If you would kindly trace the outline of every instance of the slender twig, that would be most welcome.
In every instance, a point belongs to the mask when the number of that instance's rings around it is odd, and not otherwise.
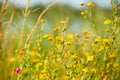
[[[24,47],[28,44],[35,30],[38,26],[43,15],[47,12],[49,8],[56,4],[56,2],[55,2],[51,4],[50,4],[39,16],[36,23],[33,28],[28,37],[27,38],[26,43]]]

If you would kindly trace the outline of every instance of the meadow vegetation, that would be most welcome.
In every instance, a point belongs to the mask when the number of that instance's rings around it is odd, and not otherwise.
[[[95,3],[91,2],[86,3],[82,2],[80,3],[80,7],[83,7],[83,10],[74,12],[73,13],[71,8],[72,15],[68,15],[69,11],[64,14],[60,14],[59,12],[53,13],[51,11],[57,10],[56,6],[59,3],[53,3],[49,5],[43,9],[37,8],[33,9],[29,8],[30,0],[28,2],[25,8],[17,7],[13,9],[10,4],[8,4],[6,0],[4,0],[0,8],[0,80],[119,80],[120,78],[120,41],[120,6],[117,0],[110,0],[111,8],[104,11],[100,8],[97,8]],[[71,19],[76,19],[78,21],[77,17],[80,18],[81,25],[77,25],[81,27],[87,26],[87,28],[83,28],[80,32],[73,32],[69,31],[70,27],[69,26],[73,20]],[[51,25],[46,25],[48,19]],[[46,27],[51,29],[45,32]],[[64,8],[59,10],[61,13]],[[74,18],[73,15],[78,15]]]

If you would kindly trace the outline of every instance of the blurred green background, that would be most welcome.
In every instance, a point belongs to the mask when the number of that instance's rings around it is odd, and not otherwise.
[[[84,9],[88,9],[87,5],[86,7],[87,2],[89,2],[89,0],[76,0],[76,2],[72,0],[69,1],[55,0],[61,3],[58,3],[47,11],[47,13],[42,17],[46,19],[46,21],[44,31],[45,33],[50,31],[52,27],[58,26],[59,25],[59,21],[61,20],[65,20],[67,16],[68,17],[69,17],[68,27],[68,31],[74,33],[78,33],[84,29],[86,29],[90,30],[92,28],[90,27],[89,27],[91,23],[86,19],[85,20],[83,16],[81,16],[80,12],[84,10]],[[95,23],[96,24],[99,32],[99,28],[104,28],[105,24],[104,26],[104,20],[105,20],[111,17],[112,11],[110,5],[110,0],[107,0],[103,2],[99,0],[98,1],[94,1],[96,5],[92,8],[93,16],[92,14],[92,19]],[[7,11],[7,13],[4,19],[7,21],[10,17],[12,12],[15,11],[15,15],[13,21],[14,21],[13,26],[15,26],[17,22],[17,25],[18,23],[20,27],[21,23],[20,23],[23,19],[23,15],[22,15],[20,7],[25,8],[25,5],[27,1],[28,0],[20,1],[19,0],[12,2],[14,1],[12,0],[8,0],[10,4],[8,5],[10,5]],[[34,25],[39,15],[46,7],[46,6],[52,2],[54,1],[50,0],[52,1],[41,1],[35,0],[35,1],[31,0],[30,7],[31,10],[36,10],[34,9],[40,8],[37,11],[33,12],[29,15],[27,19],[26,25],[27,27],[29,22],[29,25]],[[80,6],[80,2],[85,2],[85,6]],[[25,27],[27,28],[26,30],[29,28]],[[16,4],[14,3],[16,2]],[[18,4],[17,2],[18,1]],[[38,4],[37,2],[38,1]],[[36,1],[36,4],[35,3]],[[18,5],[19,4],[21,5]]]

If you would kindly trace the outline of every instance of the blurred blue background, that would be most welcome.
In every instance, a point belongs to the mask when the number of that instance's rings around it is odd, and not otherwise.
[[[79,6],[80,2],[85,2],[86,3],[90,1],[92,1],[96,3],[98,5],[105,8],[109,8],[110,6],[110,0],[31,0],[30,6],[31,5],[32,6],[36,4],[41,4],[46,5],[53,2],[57,2],[71,6],[78,9],[81,8]],[[17,5],[18,3],[22,6],[24,7],[26,5],[27,1],[28,0],[8,0],[8,2],[13,3]],[[0,0],[0,1],[4,1],[2,0]]]

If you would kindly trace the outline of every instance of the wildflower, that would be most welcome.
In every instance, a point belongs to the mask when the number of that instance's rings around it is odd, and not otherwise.
[[[83,11],[79,14],[84,15],[86,13]]]
[[[53,28],[53,31],[57,31],[61,29],[59,25],[58,27]]]
[[[56,41],[61,43],[62,41],[63,43],[63,38],[61,37],[56,37]]]
[[[60,21],[61,24],[65,24],[66,22],[63,20]]]
[[[79,80],[79,79],[74,77],[74,78],[71,79],[73,80]]]
[[[93,68],[92,67],[91,72],[96,73],[97,71],[97,69],[96,68]]]
[[[86,30],[83,30],[82,34],[83,32],[83,35],[86,35],[90,33]]]
[[[104,24],[110,24],[112,22],[110,21],[112,20],[108,19],[104,21]]]
[[[86,38],[90,38],[91,37],[91,33],[90,35],[89,32],[86,30],[85,30],[82,32],[83,34]]]
[[[90,57],[90,53],[89,52],[85,52],[84,55],[88,57],[89,55]]]
[[[96,5],[92,2],[88,2],[88,4],[87,5],[91,7],[94,7]]]
[[[23,55],[24,53],[23,49],[22,51],[21,49],[19,52],[20,55]]]
[[[72,43],[68,41],[69,42],[65,42],[64,44],[69,45],[73,44]]]
[[[110,32],[110,30],[109,29],[105,29],[105,32]]]
[[[41,19],[41,23],[45,23],[47,21],[45,19]]]
[[[107,39],[103,39],[103,43],[105,44],[109,44],[110,41]]]
[[[9,60],[10,62],[14,62],[15,60],[14,56],[13,58],[12,56]]]
[[[109,55],[110,60],[111,59],[114,59],[117,53],[115,52],[113,52],[113,53]]]
[[[69,39],[71,39],[75,36],[72,34],[68,34],[67,37]]]
[[[45,70],[41,70],[43,71],[40,71],[39,75],[40,79],[45,79],[47,76],[47,71]]]
[[[21,70],[20,68],[16,68],[15,67],[14,72],[18,74],[19,72],[20,74]]]
[[[48,34],[45,34],[44,33],[43,38],[47,38],[51,35]]]
[[[68,58],[70,56],[67,52],[64,56],[64,58]]]
[[[36,56],[36,51],[32,50],[34,51],[30,51],[29,55],[32,56]]]
[[[69,76],[65,75],[62,75],[62,79],[65,80],[69,80]]]
[[[53,40],[53,37],[48,37],[48,40],[51,40],[49,41]]]
[[[94,43],[97,43],[101,41],[101,38],[95,38]]]
[[[82,71],[85,73],[89,72],[88,71],[88,68],[84,68]]]
[[[88,56],[88,61],[93,61],[94,57],[92,56]]]
[[[84,2],[81,2],[80,5],[83,6],[84,6]]]

